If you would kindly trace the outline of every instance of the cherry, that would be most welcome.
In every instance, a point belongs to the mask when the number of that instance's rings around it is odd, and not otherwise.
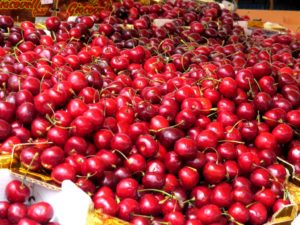
[[[250,178],[251,182],[255,185],[259,187],[266,187],[270,185],[271,176],[268,170],[266,169],[261,168],[257,168],[251,173]]]
[[[137,181],[132,178],[124,178],[117,184],[116,189],[116,194],[121,198],[133,198],[133,199],[137,197],[137,193],[138,185]]]
[[[27,213],[27,206],[25,204],[16,202],[17,203],[12,203],[8,209],[8,213],[7,217],[10,223],[18,223],[22,218],[26,217]]]
[[[0,218],[4,219],[7,218],[8,210],[9,206],[10,208],[10,203],[6,201],[0,201]]]
[[[121,200],[119,204],[119,208],[118,217],[121,219],[129,221],[133,216],[135,214],[141,213],[140,212],[140,204],[135,200],[131,198],[125,198]]]
[[[184,215],[180,212],[171,212],[169,213],[164,216],[164,220],[169,223],[173,225],[181,225],[185,224],[185,220]]]
[[[210,196],[211,202],[221,207],[228,207],[231,205],[232,201],[232,186],[227,183],[221,183],[217,185],[216,185],[212,191]]]
[[[258,202],[257,202],[253,204],[247,209],[249,209],[250,217],[249,222],[252,224],[262,224],[266,222],[267,220],[267,208],[262,204]]]
[[[130,138],[127,134],[123,133],[119,133],[112,137],[110,145],[111,147],[111,149],[120,151],[124,153],[124,154],[128,154],[132,147],[132,142]]]
[[[293,163],[297,164],[300,160],[300,146],[297,146],[290,148],[288,154],[288,160]]]
[[[180,206],[178,201],[174,199],[169,199],[165,201],[162,204],[162,211],[165,216],[166,214],[174,211],[178,211],[178,212],[182,211],[182,207]]]
[[[274,136],[278,143],[283,144],[290,142],[292,140],[293,136],[294,133],[292,128],[288,125],[286,124],[278,124],[272,131],[273,136]]]
[[[54,214],[54,211],[52,207],[49,203],[45,202],[38,202],[28,207],[27,216],[32,219],[39,223],[45,223],[49,222],[52,218]]]
[[[39,223],[34,220],[28,219],[29,218],[25,218],[21,219],[18,223],[18,225],[38,225],[41,223]]]
[[[260,164],[260,160],[257,154],[252,152],[247,152],[240,154],[238,157],[238,163],[241,169],[246,172],[250,172],[252,171]]]
[[[195,157],[197,153],[197,148],[196,143],[194,140],[187,138],[182,138],[176,141],[174,146],[174,150],[179,156],[184,158],[185,159],[191,159]]]
[[[52,146],[52,147],[46,149],[41,153],[40,157],[41,165],[46,169],[52,170],[56,166],[64,161],[64,152],[60,147],[56,146]]]
[[[153,139],[153,137],[147,134],[143,135],[140,135],[137,139],[135,144],[138,150],[143,156],[148,158],[149,157],[153,157],[158,151],[158,146],[157,142]]]
[[[8,137],[9,137],[12,131],[11,125],[9,123],[4,120],[0,119],[0,140],[4,140]]]
[[[20,160],[22,164],[25,168],[28,168],[32,170],[33,171],[39,170],[41,168],[40,157],[39,149],[34,147],[28,147],[23,149],[20,155]]]
[[[160,143],[166,147],[168,149],[174,148],[173,147],[177,140],[178,140],[184,136],[184,132],[181,130],[177,128],[176,128],[168,127],[170,128],[166,128],[159,132],[158,138],[159,138]],[[194,154],[193,152],[192,154]]]
[[[274,213],[279,211],[280,210],[285,206],[290,204],[289,200],[283,199],[277,199],[274,204],[272,208],[272,209]]]
[[[116,201],[113,197],[107,196],[102,196],[100,197],[94,198],[94,205],[95,209],[100,209],[104,212],[103,213],[107,214],[111,216],[116,216],[118,212],[118,205]]]
[[[296,127],[300,127],[300,121],[298,116],[300,115],[300,110],[292,110],[288,112],[287,115],[287,122],[292,125]]]
[[[280,164],[274,163],[276,164],[271,164],[273,165],[268,166],[268,168],[267,168],[272,177],[274,177],[274,179],[278,179],[279,181],[283,181],[285,180],[287,176],[287,172],[284,166]]]
[[[226,170],[224,166],[224,165],[211,162],[208,162],[204,165],[203,170],[203,175],[206,181],[212,184],[216,184],[220,182],[225,178],[226,174]]]
[[[199,181],[199,176],[198,172],[195,168],[189,167],[183,167],[183,168],[179,170],[178,175],[179,176],[179,180],[183,188],[188,189],[188,190],[193,188],[193,187],[197,186],[197,185]]]
[[[3,121],[11,122],[13,118],[16,108],[16,106],[12,103],[8,102],[0,101],[0,110],[1,114],[0,119],[5,120]]]
[[[208,148],[216,148],[217,144],[217,138],[214,132],[209,130],[203,130],[197,137],[196,142],[199,149],[204,150]]]
[[[26,201],[29,198],[30,194],[30,190],[27,185],[23,184],[21,181],[17,180],[12,180],[6,185],[5,190],[5,194],[8,201],[13,203],[18,202],[22,203]]]
[[[197,218],[202,222],[205,224],[210,224],[215,223],[219,221],[221,217],[221,211],[218,206],[217,206],[213,204],[207,204],[200,208],[197,214]]]
[[[267,207],[272,207],[274,204],[276,200],[276,194],[270,189],[265,189],[258,191],[254,196],[255,201],[259,202],[263,204]]]
[[[68,180],[75,181],[76,179],[76,172],[74,168],[70,165],[66,163],[63,163],[58,165],[52,170],[51,175],[51,177],[56,183],[61,184],[64,180]]]
[[[253,200],[253,195],[250,189],[246,187],[237,187],[232,190],[232,197],[234,201],[239,202],[240,202],[246,205],[250,204]]]
[[[91,177],[93,179],[97,180],[103,176],[104,170],[104,166],[100,158],[96,156],[93,156],[89,158],[82,162],[81,169],[82,175],[87,177],[87,178]]]
[[[151,215],[155,216],[159,214],[161,210],[161,207],[157,198],[152,194],[146,194],[141,197],[139,202],[140,208],[140,212],[145,215]]]
[[[61,23],[59,18],[57,17],[52,16],[52,17],[47,18],[47,20],[45,22],[46,26],[48,30],[54,30],[54,31],[58,29],[60,25],[60,23]]]

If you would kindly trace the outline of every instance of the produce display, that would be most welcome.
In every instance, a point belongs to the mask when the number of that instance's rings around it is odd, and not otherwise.
[[[64,21],[54,16],[46,18],[44,31],[28,21],[16,25],[10,16],[0,16],[0,85],[0,154],[14,156],[26,170],[50,176],[54,184],[60,185],[64,180],[71,180],[92,197],[95,209],[107,214],[138,225],[158,224],[183,225],[261,225],[269,221],[274,213],[291,203],[284,188],[288,175],[284,166],[277,161],[277,155],[294,165],[296,174],[300,176],[300,143],[299,139],[300,117],[300,41],[291,33],[271,33],[257,28],[246,32],[236,22],[248,19],[226,9],[221,9],[220,4],[178,0],[146,5],[130,0],[114,3],[112,10],[103,10],[92,16],[79,16],[73,21]],[[32,224],[47,224],[51,216],[36,216],[33,208],[46,207],[42,202],[26,208],[23,203],[29,194],[27,189],[22,189],[22,195],[11,194],[7,186],[7,198],[10,203],[1,202],[0,219],[7,208],[18,204],[19,210],[29,215],[17,225]]]
[[[13,180],[9,182],[5,188],[6,197],[8,201],[0,201],[0,225],[9,225],[13,224],[20,225],[39,225],[43,224],[48,225],[60,225],[56,222],[50,222],[53,216],[54,211],[51,205],[46,202],[39,202],[28,205],[24,202],[29,200],[31,196],[30,195],[31,192],[29,187],[21,181],[17,180]]]

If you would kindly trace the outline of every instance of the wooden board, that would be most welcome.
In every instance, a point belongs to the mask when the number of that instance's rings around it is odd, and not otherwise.
[[[300,30],[300,11],[292,11],[272,10],[254,10],[242,9],[238,9],[237,12],[240,15],[247,15],[252,19],[262,19],[262,21],[267,22],[271,22],[278,23],[283,26],[295,32]]]

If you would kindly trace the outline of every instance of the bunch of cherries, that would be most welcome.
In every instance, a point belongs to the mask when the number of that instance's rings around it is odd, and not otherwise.
[[[23,167],[35,172],[48,174],[57,185],[67,179],[72,181],[92,197],[95,207],[105,213],[139,225],[159,224],[182,225],[234,225],[238,224],[261,225],[270,220],[272,215],[290,202],[284,187],[288,176],[284,166],[278,163],[277,157],[283,157],[295,166],[296,174],[300,175],[300,143],[299,139],[300,121],[300,41],[293,34],[269,34],[258,28],[247,36],[243,28],[234,23],[239,20],[247,19],[225,9],[214,3],[201,3],[194,1],[166,1],[160,4],[142,5],[131,0],[123,0],[122,3],[114,3],[112,10],[101,10],[98,15],[78,17],[74,22],[61,21],[58,17],[49,17],[44,24],[52,35],[46,35],[45,31],[34,27],[33,23],[26,21],[17,26],[9,16],[0,16],[0,128],[1,154],[14,154]],[[27,220],[33,219],[43,224],[29,213],[21,203],[16,203],[7,199],[22,208]],[[172,19],[160,26],[154,25],[154,19]]]
[[[28,186],[19,180],[11,180],[5,188],[5,192],[7,201],[0,201],[0,224],[3,225],[60,225],[56,222],[50,222],[54,214],[54,210],[50,204],[46,202],[39,202],[31,204],[24,204],[31,198],[30,194],[31,192]]]

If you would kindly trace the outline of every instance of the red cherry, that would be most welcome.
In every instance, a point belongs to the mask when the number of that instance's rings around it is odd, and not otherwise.
[[[136,198],[137,194],[138,185],[137,181],[131,178],[124,178],[126,179],[122,179],[117,185],[116,190],[116,194],[121,198]]]
[[[21,219],[26,217],[27,213],[27,206],[22,203],[12,203],[8,209],[8,213],[7,217],[11,224],[18,223]]]
[[[217,138],[214,132],[213,132],[209,130],[203,130],[198,136],[196,140],[197,145],[199,149],[204,150],[208,148],[216,148],[217,144]]]
[[[76,172],[74,168],[70,165],[66,163],[65,163],[57,165],[54,169],[53,169],[51,173],[51,177],[56,183],[60,184],[65,180],[70,180],[74,182],[76,179]]]
[[[289,125],[285,124],[280,124],[276,126],[272,131],[273,136],[274,136],[278,143],[283,144],[290,142],[292,140],[293,136],[294,133],[292,128]]]
[[[200,208],[197,214],[197,218],[202,222],[205,224],[210,224],[218,222],[220,220],[222,212],[221,211],[218,206],[217,206],[213,204],[209,204]]]
[[[197,185],[199,181],[199,176],[198,172],[195,168],[189,167],[182,167],[184,168],[180,169],[178,174],[180,183],[181,183],[182,187],[188,190],[192,189],[193,187],[197,186]]]
[[[18,223],[18,225],[40,225],[40,223],[39,223],[34,220],[28,219],[29,218],[25,218],[21,219]]]
[[[224,179],[225,179],[226,174],[226,170],[224,166],[224,165],[211,162],[209,162],[205,164],[203,168],[203,175],[206,181],[210,183],[211,184],[215,184],[219,183]]]
[[[273,213],[277,212],[283,208],[285,206],[290,204],[290,201],[286,199],[277,199],[274,204],[272,208],[273,209]]]
[[[271,176],[268,170],[266,169],[261,168],[257,168],[251,173],[250,178],[251,182],[255,185],[259,187],[266,187],[270,185]]]
[[[257,202],[253,204],[247,209],[249,209],[250,217],[249,222],[252,224],[264,224],[267,220],[268,216],[267,212],[267,208],[262,204],[258,202]]]
[[[5,190],[6,197],[8,200],[8,201],[13,203],[18,202],[22,203],[26,201],[29,198],[30,194],[30,190],[27,185],[23,184],[21,181],[17,180],[12,180],[6,185]]]
[[[10,208],[10,203],[6,201],[0,201],[0,218],[4,219],[7,218],[8,210],[9,206]]]
[[[241,203],[237,202],[231,205],[228,210],[228,214],[237,222],[244,223],[248,222],[249,218],[250,218],[249,214],[249,210],[246,207],[246,206]]]
[[[185,220],[184,215],[180,212],[171,212],[169,213],[164,216],[164,220],[169,223],[173,225],[183,225],[185,224]]]
[[[52,218],[54,214],[54,211],[52,207],[49,203],[45,202],[38,202],[28,207],[28,211],[27,213],[28,217],[40,223],[45,223],[49,222]]]
[[[118,205],[115,199],[109,196],[101,196],[103,197],[98,197],[94,199],[94,205],[95,209],[100,209],[104,212],[103,213],[107,214],[111,216],[116,216],[118,212]]]

